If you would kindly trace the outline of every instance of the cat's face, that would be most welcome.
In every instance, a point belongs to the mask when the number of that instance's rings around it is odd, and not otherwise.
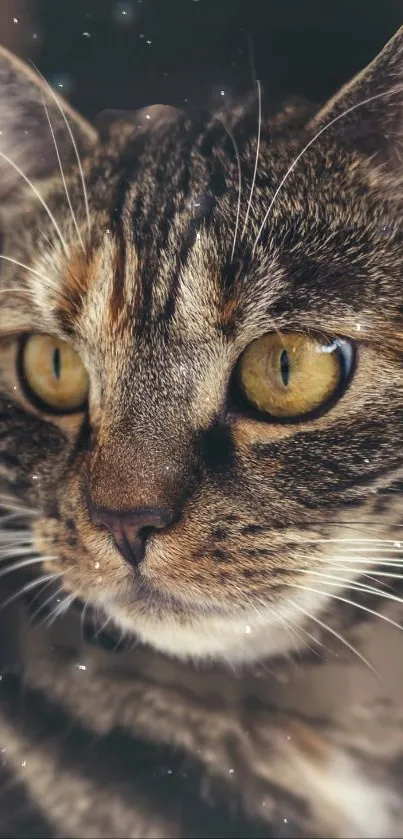
[[[157,107],[139,114],[133,126],[118,126],[104,144],[70,109],[67,114],[84,157],[85,198],[67,127],[50,93],[6,53],[1,55],[1,106],[4,123],[1,170],[5,236],[4,259],[0,305],[0,465],[7,494],[33,509],[33,544],[43,557],[40,575],[56,574],[62,588],[154,647],[179,656],[211,656],[234,662],[285,650],[311,614],[316,617],[361,566],[339,540],[357,537],[368,547],[374,529],[397,520],[396,493],[381,510],[377,492],[399,479],[403,438],[403,374],[401,360],[402,191],[396,166],[396,132],[400,126],[395,67],[402,78],[400,35],[375,64],[309,125],[303,111],[291,109],[275,119],[262,121],[257,159],[257,113],[245,106],[218,119],[194,120]],[[22,178],[13,163],[31,177],[54,176],[15,198]],[[65,183],[50,158],[56,154],[41,97],[45,98],[63,166]],[[311,139],[334,119],[333,126]]]

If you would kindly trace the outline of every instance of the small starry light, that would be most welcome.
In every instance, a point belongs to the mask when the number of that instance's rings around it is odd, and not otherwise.
[[[364,462],[368,464],[370,463],[370,460],[368,458],[364,458]]]
[[[79,664],[77,664],[75,665],[76,669],[80,671],[86,671],[87,669],[86,665],[77,663]]]
[[[14,17],[13,18],[13,22],[14,24],[18,24],[19,20],[18,22],[18,18]]]
[[[39,480],[39,476],[35,474],[33,475],[32,476],[32,481],[37,481]]]
[[[147,39],[146,41],[147,45],[150,45],[148,46],[152,45],[152,41],[151,39]]]
[[[137,16],[132,3],[128,2],[119,2],[116,6],[113,13],[115,20],[118,24],[125,25],[129,25],[135,18]]]
[[[100,562],[98,561],[97,560],[94,564],[94,567],[97,571],[100,567]]]
[[[151,119],[151,115],[150,114],[146,114],[146,119],[149,120]]]
[[[228,771],[228,774],[232,775],[233,773],[234,775],[235,770],[232,768],[231,767]]]
[[[140,33],[139,36],[140,39],[144,39],[145,38],[145,34],[144,33]]]
[[[55,88],[63,91],[64,95],[69,95],[72,91],[74,86],[74,82],[72,76],[62,71],[55,74],[51,80],[51,85]]]
[[[85,31],[82,33],[84,38],[85,36],[87,39],[91,38],[91,34],[87,31]]]
[[[37,33],[33,33],[32,35],[32,39],[35,40],[39,37],[38,36]]]
[[[221,89],[220,91],[220,95],[223,96],[225,96],[225,90]]]
[[[284,818],[283,821],[285,824],[288,824],[288,819],[286,818]]]
[[[23,769],[26,765],[26,760],[23,760],[21,763],[21,767],[23,767]]]
[[[250,634],[251,632],[251,627],[250,625],[246,625],[245,628],[245,634]]]

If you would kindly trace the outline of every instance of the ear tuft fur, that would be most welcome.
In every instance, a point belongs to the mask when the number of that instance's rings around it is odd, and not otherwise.
[[[391,167],[402,169],[403,137],[403,27],[401,27],[376,58],[360,73],[337,93],[313,119],[309,127],[315,132],[328,125],[330,134],[347,146],[374,156]]]
[[[57,157],[45,107],[47,108],[63,165],[67,167],[75,158],[74,148],[63,115],[64,114],[73,134],[79,153],[84,156],[97,140],[96,131],[65,102],[55,93],[41,76],[4,48],[0,46],[0,155],[5,155],[0,160],[0,199],[5,200],[14,200],[25,183],[15,167],[21,168],[27,178],[36,180],[51,177],[58,169]]]

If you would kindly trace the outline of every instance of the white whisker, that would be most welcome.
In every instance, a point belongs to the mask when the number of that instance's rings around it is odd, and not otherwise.
[[[30,622],[32,623],[40,612],[59,595],[63,592],[63,587],[61,587],[55,592],[53,591],[52,593],[45,601],[41,602],[34,612],[30,616]],[[51,579],[49,582],[45,584],[41,590],[32,598],[31,605],[34,603],[53,582]]]
[[[31,514],[38,515],[37,511],[33,509],[35,508],[25,506],[19,503],[17,499],[8,495],[4,493],[0,493],[0,508],[3,507],[7,510],[14,511],[26,511]]]
[[[377,547],[377,553],[403,554],[403,547],[396,547],[396,542],[391,542],[389,547]],[[357,548],[351,547],[345,549],[349,553],[355,553],[356,551],[362,554],[369,553],[373,551],[373,547],[361,547]],[[343,560],[344,562],[344,554],[342,554]]]
[[[79,170],[82,185],[85,208],[87,220],[88,230],[91,231],[91,223],[88,198],[84,174],[80,156],[79,153],[77,144],[72,130],[60,102],[53,89],[47,80],[35,65],[33,65],[36,71],[47,87],[60,112],[67,129],[75,154]]]
[[[63,614],[66,613],[76,598],[71,593],[70,595],[66,595],[64,599],[57,605],[45,621],[45,622],[49,627],[53,625],[56,620]]]
[[[34,565],[43,564],[44,560],[44,557],[34,557],[36,558],[26,560],[19,562],[14,563],[9,567],[0,571],[0,578],[5,576],[10,573],[15,572],[24,568],[29,567]],[[55,560],[57,557],[46,557],[46,560]]]
[[[20,512],[15,512],[9,513],[3,516],[1,514],[1,509],[0,511],[0,539],[4,535],[2,532],[4,525],[10,522],[22,517],[24,514]],[[17,531],[18,533],[25,531]],[[30,531],[26,531],[27,533]]]
[[[45,275],[22,262],[10,257],[0,253],[0,259],[6,261],[19,267],[38,277],[42,280],[51,288],[57,289],[56,283],[53,283],[51,279]],[[17,287],[12,288],[7,288],[2,290],[1,293],[6,294],[13,291],[21,293],[21,289]]]
[[[352,645],[341,635],[335,630],[319,619],[320,618],[315,617],[304,609],[298,604],[292,601],[292,606],[305,615],[308,619],[313,621],[323,629],[331,634],[335,637],[352,652],[379,678],[381,678],[379,673],[369,661]]]
[[[126,636],[126,631],[123,629],[120,634],[118,639],[113,649],[113,652],[115,652],[124,640]]]
[[[313,574],[315,577],[319,577],[326,580],[326,585],[338,587],[340,589],[339,583],[342,583],[344,588],[348,588],[353,590],[372,594],[392,600],[399,603],[403,603],[403,599],[397,596],[373,586],[371,586],[365,583],[361,583],[359,580],[355,581],[345,577],[340,577],[336,575],[331,575],[309,570],[308,572],[304,570],[301,572],[309,575]],[[337,582],[327,582],[327,580],[332,580]]]
[[[19,598],[33,589],[38,585],[45,582],[62,577],[64,572],[57,573],[59,574],[53,573],[44,575],[25,585],[10,597],[1,603],[0,612],[2,611],[9,605]]]
[[[350,600],[339,595],[335,595],[325,591],[292,583],[284,582],[285,585],[322,596],[324,595],[330,599],[331,599],[345,603],[383,620],[389,624],[402,631],[403,627],[395,621],[390,618],[363,605]]]
[[[370,580],[378,585],[380,581],[379,581],[378,577],[373,574],[369,574],[362,569],[353,568],[337,563],[338,564],[331,563],[332,569],[338,572],[341,571],[347,573],[356,575],[359,579],[359,581],[364,578]],[[388,588],[391,587],[386,583],[383,584]]]
[[[84,629],[85,613],[87,609],[89,606],[89,600],[87,599],[84,604],[81,615],[81,638],[84,643]]]
[[[367,557],[361,560],[359,556],[353,557],[345,556],[347,557],[339,556],[328,559],[321,558],[317,561],[334,563],[339,562],[346,565],[354,564],[359,565],[363,565],[365,566],[370,564],[375,565],[385,565],[400,568],[403,563],[403,559],[400,559],[394,555],[390,559],[390,560],[384,557],[381,559],[377,557]]]
[[[215,113],[215,118],[220,122],[231,141],[235,152],[238,169],[238,193],[237,210],[235,228],[231,256],[231,261],[233,260],[237,241],[240,217],[242,194],[242,173],[240,156],[238,146],[234,135],[221,118]]]
[[[388,91],[384,91],[367,98],[353,105],[340,114],[335,117],[318,131],[314,136],[304,147],[294,160],[284,175],[275,191],[258,232],[252,251],[253,256],[257,245],[272,208],[282,188],[297,165],[300,160],[309,149],[320,137],[324,133],[328,130],[340,120],[361,107],[374,101],[402,90],[401,86],[396,86]]]
[[[277,610],[273,604],[270,604],[272,612],[276,617],[284,626],[287,631],[291,632],[289,625],[290,621],[292,625],[292,629],[297,636],[299,642],[298,632],[302,632],[313,641],[315,645],[324,646],[320,640],[316,638],[303,627],[296,625],[288,615],[287,619],[281,614],[280,610]],[[267,603],[263,600],[255,596],[254,599],[265,608],[267,608]],[[252,606],[260,618],[261,616],[259,612],[256,608],[253,602],[248,602],[248,605]],[[296,649],[300,646],[297,642]],[[314,652],[318,652],[315,649]]]
[[[99,636],[107,627],[111,621],[111,618],[108,617],[100,626],[99,628],[94,635],[94,640],[96,640]]]
[[[7,528],[0,528],[0,551],[2,546],[9,544],[18,544],[30,542],[32,541],[32,535],[31,531],[27,529],[17,530],[10,530]]]
[[[11,549],[2,551],[0,551],[0,562],[12,559],[15,557],[20,557],[37,554],[37,553],[32,545],[26,546],[26,542],[24,545],[19,546],[15,546]]]
[[[364,566],[374,566],[369,569],[373,573],[380,574],[383,572],[377,572],[375,567],[388,567],[402,569],[403,567],[403,559],[399,560],[394,557],[390,560],[384,558],[379,560],[377,557],[369,557],[364,560],[357,558],[348,558],[345,560],[342,558],[337,559],[333,558],[328,559],[315,557],[315,561],[325,564],[342,566],[347,570],[351,565]],[[362,573],[363,569],[358,567],[354,569],[357,573]]]
[[[397,541],[392,539],[370,538],[357,538],[353,537],[337,538],[320,538],[301,539],[301,544],[343,544],[351,544],[356,545],[367,544],[371,545],[384,543],[385,544],[395,545]],[[359,548],[360,552],[365,549]],[[372,551],[372,547],[367,549]],[[354,551],[354,548],[350,549]],[[403,548],[403,541],[402,546]]]
[[[66,255],[67,256],[69,255],[69,251],[57,221],[52,212],[38,190],[32,182],[24,173],[17,164],[12,161],[9,157],[2,152],[0,152],[0,158],[10,165],[28,185],[45,210],[54,226]]]
[[[61,159],[55,135],[46,104],[43,99],[43,104],[48,122],[54,145],[64,188],[68,204],[71,214],[83,252],[85,253],[84,244],[78,224],[72,205],[66,181]]]
[[[261,85],[259,80],[256,80],[256,82],[258,93],[258,132],[257,139],[255,163],[249,199],[244,223],[241,235],[241,241],[243,238],[246,230],[251,207],[255,185],[260,151],[261,130],[262,114],[262,106]]]

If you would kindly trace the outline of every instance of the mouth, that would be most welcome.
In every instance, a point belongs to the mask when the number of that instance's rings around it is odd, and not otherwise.
[[[160,588],[142,576],[134,575],[126,579],[120,593],[112,599],[129,614],[133,609],[140,611],[157,620],[165,619],[174,617],[182,621],[194,616],[204,617],[213,616],[227,616],[230,611],[229,605],[218,604],[212,600],[208,601],[198,601],[194,598],[181,596]],[[235,610],[232,605],[232,612]]]

